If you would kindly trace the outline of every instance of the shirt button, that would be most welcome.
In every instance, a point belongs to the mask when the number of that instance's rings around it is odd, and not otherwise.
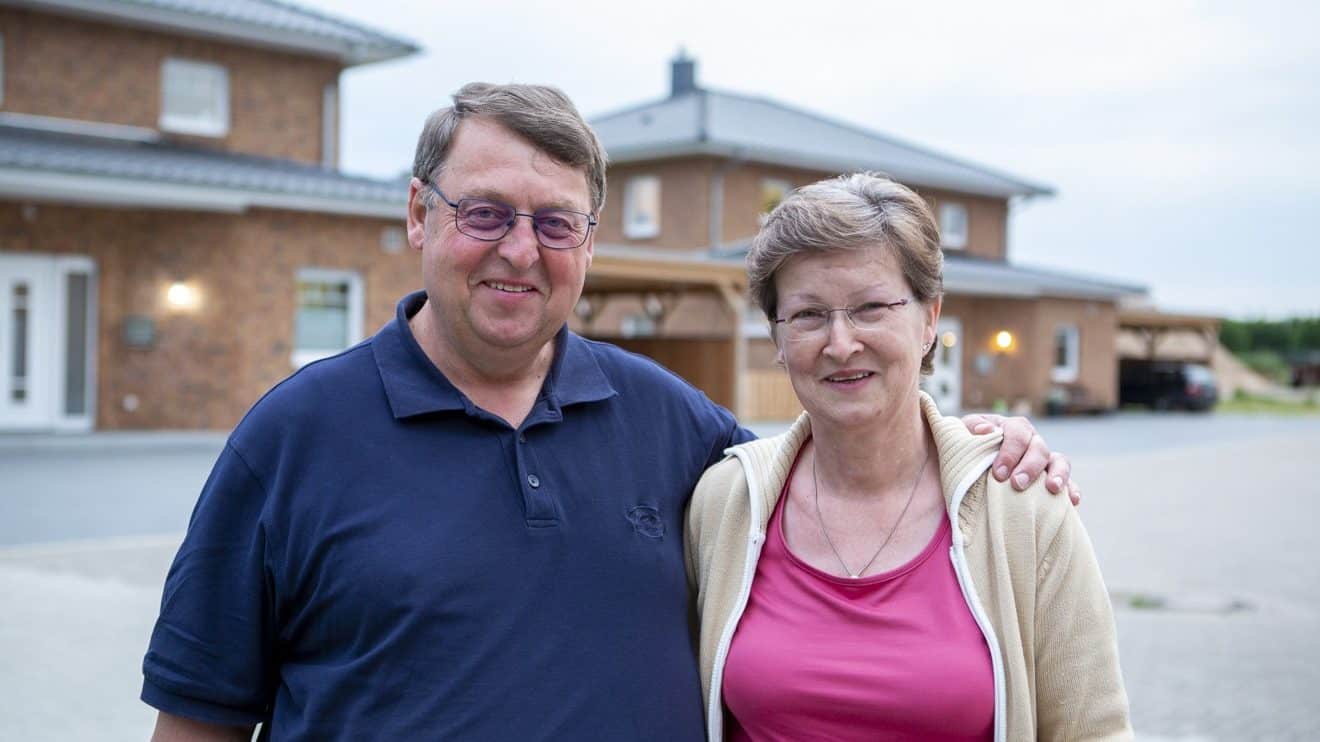
[[[527,440],[525,434],[520,433],[517,439],[519,443],[526,443]]]
[[[533,474],[527,475],[527,481],[529,485],[533,488],[538,488],[540,484],[539,477]]]

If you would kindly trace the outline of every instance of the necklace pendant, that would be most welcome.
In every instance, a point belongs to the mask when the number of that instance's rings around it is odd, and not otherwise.
[[[853,579],[859,579],[861,575],[857,574],[852,574],[849,576]]]

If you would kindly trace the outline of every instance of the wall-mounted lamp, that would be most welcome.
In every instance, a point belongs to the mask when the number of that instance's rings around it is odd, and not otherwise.
[[[952,348],[957,345],[958,338],[956,333],[952,331],[946,331],[941,336],[941,344],[946,348]]]
[[[176,281],[169,286],[166,292],[166,302],[171,309],[178,310],[193,310],[200,304],[200,293],[192,286],[182,281]]]
[[[1006,330],[1001,330],[996,333],[993,341],[995,349],[1001,352],[1006,352],[1013,349],[1016,341],[1014,335],[1010,332]]]

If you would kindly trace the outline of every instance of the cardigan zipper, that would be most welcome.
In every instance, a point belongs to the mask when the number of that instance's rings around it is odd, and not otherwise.
[[[950,558],[965,601],[989,648],[992,661],[995,695],[994,726],[994,742],[1006,742],[1006,705],[1004,671],[998,640],[968,574],[963,535],[961,530],[959,511],[963,499],[972,485],[991,465],[998,453],[992,453],[974,467],[957,486],[949,507],[955,541],[950,549]]]
[[[760,490],[759,481],[751,464],[744,456],[744,452],[735,448],[725,452],[736,456],[743,467],[747,482],[750,504],[750,518],[747,548],[741,587],[735,607],[724,627],[715,654],[707,704],[707,716],[708,742],[722,742],[723,718],[721,703],[723,670],[734,632],[747,604],[761,546],[765,536],[757,525],[761,522],[760,511],[761,499],[756,496]]]

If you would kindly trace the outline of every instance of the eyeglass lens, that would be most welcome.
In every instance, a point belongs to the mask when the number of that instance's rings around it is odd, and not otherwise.
[[[456,210],[458,223],[464,233],[479,239],[492,240],[501,238],[511,230],[517,213],[512,207],[498,202],[476,199],[461,199]],[[540,242],[547,247],[563,249],[576,247],[584,243],[589,223],[587,215],[568,210],[554,209],[539,209],[531,217]]]

